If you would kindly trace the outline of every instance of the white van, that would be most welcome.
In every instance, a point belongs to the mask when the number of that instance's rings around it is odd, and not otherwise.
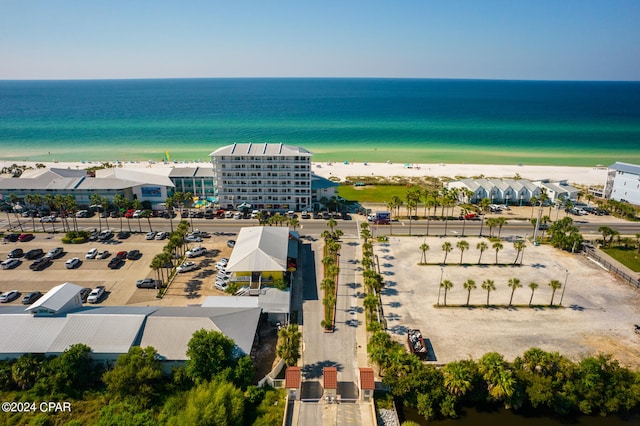
[[[225,218],[233,218],[234,213],[232,212],[234,211],[226,211],[225,214]]]

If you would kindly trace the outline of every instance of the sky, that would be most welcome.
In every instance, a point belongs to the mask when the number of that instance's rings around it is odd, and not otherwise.
[[[640,0],[322,0],[181,0],[0,0],[0,80],[29,79],[205,78],[214,77],[354,77],[561,80],[640,80]]]

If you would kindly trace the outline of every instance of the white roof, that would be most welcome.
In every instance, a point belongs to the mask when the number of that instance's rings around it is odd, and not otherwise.
[[[30,312],[43,308],[56,313],[63,307],[81,291],[83,287],[69,282],[67,282],[54,287],[34,303],[25,309],[25,311]]]
[[[65,326],[56,337],[50,346],[47,352],[54,353],[61,353],[73,344],[82,343],[90,347],[94,353],[126,353],[134,345],[140,329],[146,317],[144,314],[133,315],[115,314],[94,314],[89,311],[76,314],[69,314]]]
[[[260,293],[258,297],[258,303],[263,312],[268,313],[290,313],[290,300],[291,292],[281,290],[271,287],[260,289]]]
[[[233,272],[286,271],[286,265],[288,245],[289,231],[288,227],[245,227],[240,230],[236,243],[227,266],[227,270]]]
[[[0,357],[5,354],[42,353],[47,353],[50,346],[64,327],[67,321],[67,317],[36,317],[30,314],[25,313],[17,314],[4,314],[6,308],[0,309],[3,336],[0,340]]]
[[[260,309],[256,307],[252,308],[238,307],[209,308],[203,307],[168,307],[159,309],[147,318],[144,328],[140,345],[141,347],[153,346],[163,358],[174,360],[187,360],[186,354],[188,343],[194,332],[201,329],[218,331],[234,341],[236,346],[246,354],[250,354],[260,315]]]
[[[236,307],[251,308],[258,307],[258,297],[238,296],[207,296],[201,306],[204,307]]]
[[[114,178],[128,183],[128,186],[145,185],[156,185],[168,187],[173,187],[174,185],[168,176],[172,169],[167,169],[164,173],[146,172],[148,171],[131,168],[114,168],[110,169],[96,170],[96,180],[101,180],[107,178]]]
[[[242,144],[233,143],[235,144],[222,147],[216,150],[209,155],[213,157],[226,156],[298,156],[311,157],[313,153],[299,146],[285,145],[281,143],[262,143],[258,144],[250,143],[240,143]]]

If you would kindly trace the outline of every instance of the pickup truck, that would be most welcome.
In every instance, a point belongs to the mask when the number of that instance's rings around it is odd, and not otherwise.
[[[97,286],[96,288],[92,290],[87,299],[88,304],[89,303],[98,303],[104,294],[105,292],[105,286]]]

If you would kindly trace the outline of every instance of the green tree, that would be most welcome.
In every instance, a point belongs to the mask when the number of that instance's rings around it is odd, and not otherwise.
[[[426,253],[429,249],[429,247],[426,243],[422,243],[420,246],[420,249],[422,254],[420,264],[425,264],[427,263],[426,258]]]
[[[468,361],[456,361],[446,364],[442,369],[444,381],[444,385],[448,392],[457,397],[463,396],[473,388],[474,372],[475,363]]]
[[[553,306],[554,295],[555,295],[556,290],[560,289],[562,286],[561,282],[557,280],[551,280],[548,284],[552,289],[552,294],[550,304],[550,306]]]
[[[81,399],[83,391],[89,388],[92,383],[93,371],[93,363],[91,357],[91,348],[83,344],[79,343],[73,345],[68,348],[60,355],[50,360],[43,375],[47,377],[40,380],[42,387],[47,389],[49,395],[77,397]]]
[[[518,288],[522,288],[522,286],[519,279],[517,278],[510,278],[508,282],[508,287],[512,290],[509,303],[509,306],[512,306],[512,300],[516,289]]]
[[[496,289],[494,281],[489,279],[485,279],[487,280],[484,280],[481,286],[482,288],[483,289],[487,291],[487,299],[486,306],[489,306],[489,302],[490,292],[495,290]]]
[[[488,246],[486,242],[482,241],[476,245],[477,251],[478,249],[480,253],[477,264],[479,265],[481,261],[482,253],[488,249]]]
[[[44,359],[42,356],[33,354],[24,354],[26,355],[21,355],[11,367],[11,371],[12,381],[19,389],[24,390],[32,388],[36,382],[37,379],[40,374],[41,369]]]
[[[200,383],[186,394],[184,402],[184,408],[167,420],[167,425],[221,426],[242,426],[244,422],[245,407],[243,392],[231,383],[216,380]]]
[[[300,357],[300,349],[301,335],[297,324],[289,324],[288,326],[281,329],[278,334],[279,338],[277,350],[277,355],[283,359],[288,366],[292,366],[296,365]]]
[[[188,344],[187,351],[186,371],[188,376],[197,383],[210,380],[226,369],[234,366],[233,354],[234,340],[230,339],[220,332],[201,329],[194,333]]]
[[[453,283],[449,280],[444,280],[440,285],[440,287],[444,288],[444,304],[446,307],[447,303],[448,302],[446,302],[448,290],[449,290],[453,287]]]
[[[445,258],[444,256],[443,264],[446,264],[446,260],[449,253],[453,250],[452,245],[451,243],[447,241],[442,244],[442,249],[445,253]]]
[[[158,394],[162,381],[162,371],[160,362],[157,358],[157,351],[152,347],[142,348],[138,346],[132,346],[127,354],[121,354],[115,364],[114,368],[104,373],[102,377],[103,381],[107,386],[107,390],[114,398],[124,400],[129,399],[134,401],[144,407],[148,406],[154,402],[154,397]]]
[[[535,290],[540,286],[537,283],[533,282],[532,282],[528,285],[531,290],[531,295],[529,303],[529,306],[531,306]]]
[[[465,240],[461,240],[457,242],[456,246],[461,252],[460,260],[459,264],[462,265],[462,263],[464,251],[468,249],[469,247],[469,243]]]
[[[516,257],[512,265],[516,265],[516,264],[521,253],[523,253],[524,249],[526,246],[526,244],[524,240],[516,240],[514,243],[514,248],[515,248],[517,252]],[[522,259],[521,257],[520,264],[522,264]]]
[[[475,281],[471,279],[467,279],[463,284],[464,289],[468,291],[468,295],[466,303],[467,307],[469,304],[471,291],[477,288],[476,285]]]
[[[503,249],[503,245],[500,241],[497,241],[493,242],[492,246],[495,251],[496,255],[495,262],[496,266],[498,263],[498,252]]]

